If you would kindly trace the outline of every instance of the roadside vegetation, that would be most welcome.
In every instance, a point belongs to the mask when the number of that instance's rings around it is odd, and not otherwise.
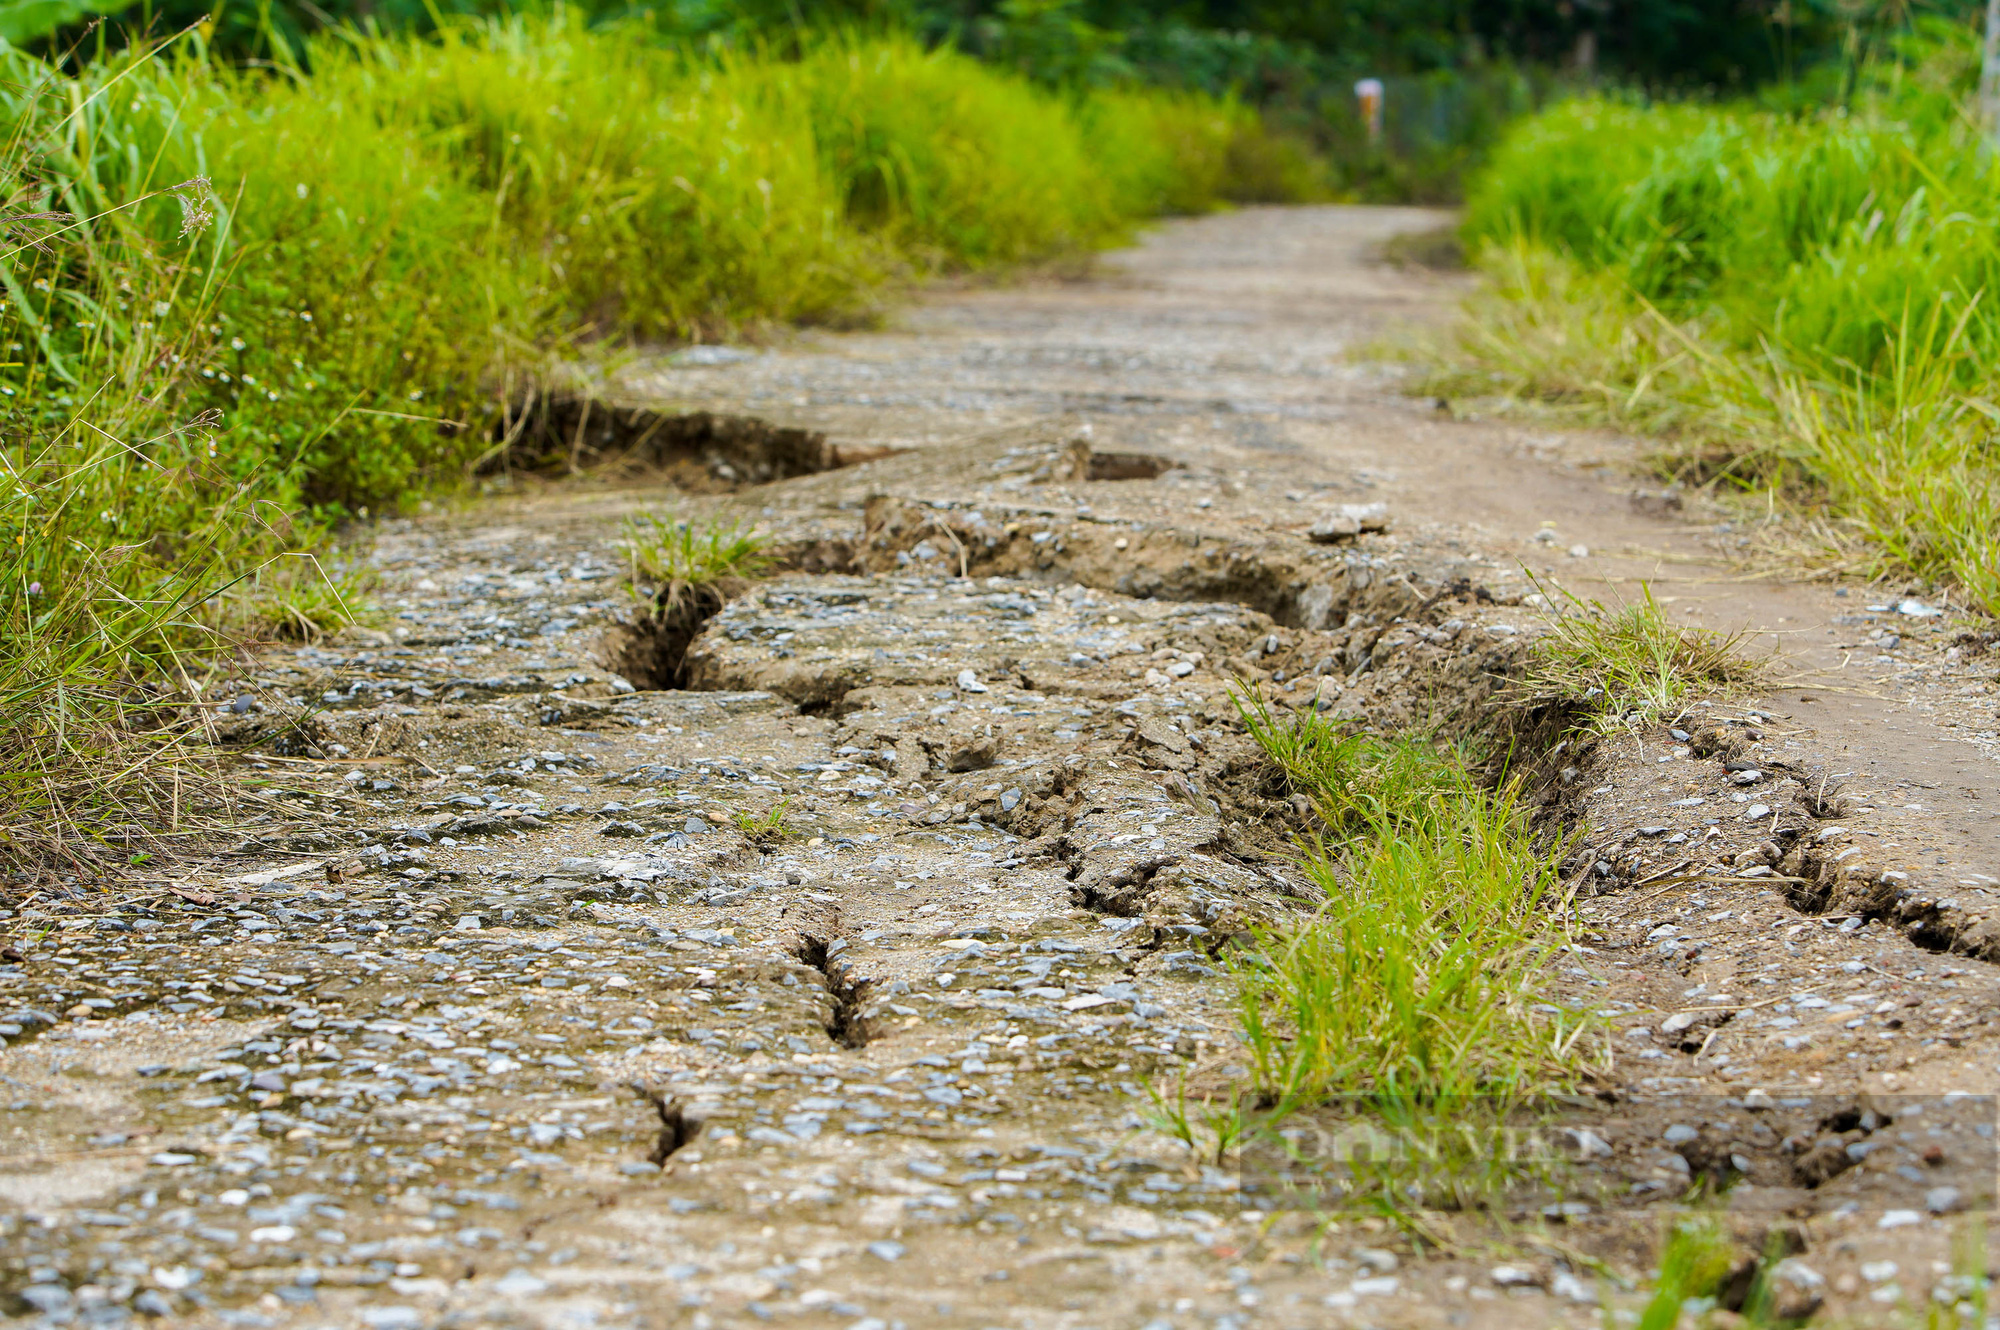
[[[205,29],[62,66],[0,47],[0,474],[0,742],[0,868],[138,863],[170,844],[211,790],[194,768],[204,680],[232,644],[257,636],[313,637],[341,626],[366,604],[366,585],[316,552],[340,521],[396,510],[493,460],[505,403],[602,341],[747,338],[783,323],[863,319],[899,286],[938,272],[1001,267],[1113,243],[1147,216],[1215,207],[1246,188],[1237,165],[1262,124],[1231,100],[1131,87],[1072,97],[908,37],[827,34],[784,56],[669,44],[555,13],[445,22],[425,36],[329,32],[254,69],[228,63],[205,45]],[[657,545],[662,580],[687,585],[758,558],[747,531],[713,547]]]
[[[763,847],[772,848],[803,834],[787,818],[791,801],[788,797],[782,798],[762,813],[739,811],[733,815],[734,824],[745,838]]]
[[[2000,157],[1983,149],[1974,106],[1978,54],[1971,25],[1934,23],[1898,39],[1823,102],[1775,89],[1758,104],[1652,104],[1612,97],[1579,98],[1517,125],[1468,198],[1465,230],[1493,284],[1467,321],[1463,345],[1474,367],[1439,384],[1449,394],[1499,395],[1651,434],[1662,472],[1787,512],[1784,554],[1830,570],[1937,583],[1985,614],[2000,614],[2000,499],[1993,439],[2000,416],[2000,309],[1990,295],[2000,271],[2000,237],[1991,203]]]

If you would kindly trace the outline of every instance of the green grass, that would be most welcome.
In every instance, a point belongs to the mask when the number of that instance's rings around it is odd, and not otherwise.
[[[1734,1246],[1720,1223],[1711,1216],[1688,1216],[1672,1222],[1663,1241],[1655,1288],[1638,1315],[1637,1330],[1673,1330],[1682,1323],[1683,1310],[1691,1300],[1710,1298],[1734,1270],[1737,1259]],[[1768,1324],[1768,1318],[1761,1318],[1751,1324]]]
[[[1279,1112],[1351,1096],[1388,1103],[1475,1097],[1501,1107],[1537,1091],[1574,1082],[1588,1053],[1589,1020],[1547,1004],[1543,992],[1563,934],[1560,870],[1566,843],[1538,834],[1511,789],[1487,789],[1476,780],[1462,752],[1430,740],[1345,736],[1326,718],[1308,711],[1281,720],[1256,702],[1239,698],[1243,718],[1254,738],[1328,822],[1329,838],[1305,847],[1301,867],[1325,898],[1310,920],[1266,929],[1238,971],[1238,1014],[1259,1096]]]
[[[1184,1072],[1170,1093],[1154,1083],[1146,1086],[1151,1103],[1145,1117],[1154,1129],[1183,1142],[1195,1155],[1209,1160],[1215,1166],[1223,1166],[1230,1150],[1259,1126],[1237,1087],[1202,1095],[1194,1106],[1189,1106],[1187,1078]]]
[[[68,430],[34,451],[21,445],[5,449],[8,483],[0,491],[0,753],[0,868],[86,873],[158,854],[178,844],[207,811],[199,756],[205,736],[198,717],[183,704],[197,697],[207,604],[210,588],[223,582],[244,506],[216,503],[203,523],[182,532],[162,551],[149,544],[110,544],[104,536],[123,516],[121,490],[159,481],[158,463],[117,440],[93,439]]]
[[[341,564],[336,550],[329,550],[323,555],[303,551],[273,557],[231,585],[218,598],[224,607],[220,618],[223,629],[232,635],[266,641],[315,642],[352,624],[372,622],[382,617],[381,607],[369,598],[380,577],[371,567]]]
[[[2000,309],[1989,295],[2000,276],[2000,215],[1991,202],[2000,164],[1980,151],[1969,101],[1977,71],[1971,31],[1938,27],[1870,70],[1851,105],[1783,114],[1747,105],[1643,105],[1603,98],[1573,100],[1521,124],[1503,143],[1469,198],[1465,228],[1496,291],[1474,307],[1463,348],[1480,373],[1458,376],[1452,390],[1514,397],[1653,433],[1665,472],[1772,495],[1797,518],[1795,542],[1824,566],[1879,577],[1917,577],[1955,589],[1968,605],[2000,614],[2000,459],[1992,445],[2000,408]]]
[[[625,521],[621,533],[630,563],[633,593],[667,610],[705,588],[752,579],[769,570],[773,563],[765,538],[745,523],[714,517],[705,522],[674,521],[648,515]]]
[[[1547,632],[1536,641],[1519,689],[1527,697],[1559,696],[1576,704],[1589,716],[1594,727],[1604,732],[1678,718],[1693,701],[1735,692],[1764,678],[1763,666],[1741,654],[1742,634],[1720,635],[1700,627],[1671,624],[1646,585],[1639,600],[1612,608],[1536,583],[1551,603]]]
[[[747,839],[766,845],[794,838],[800,834],[787,820],[790,802],[789,795],[761,814],[744,811],[733,813],[734,824]]]

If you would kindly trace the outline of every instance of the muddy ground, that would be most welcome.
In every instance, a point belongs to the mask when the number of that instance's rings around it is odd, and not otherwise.
[[[1404,370],[1369,359],[1377,339],[1447,318],[1467,279],[1387,263],[1384,242],[1443,222],[1413,209],[1252,210],[1166,226],[1087,280],[933,294],[880,333],[809,335],[767,353],[702,348],[628,365],[593,408],[545,416],[538,446],[593,476],[557,485],[527,478],[482,501],[373,532],[385,621],[309,647],[273,649],[217,709],[242,781],[241,844],[171,881],[17,899],[0,920],[0,1313],[59,1325],[314,1326],[1595,1326],[1638,1305],[1663,1216],[1705,1171],[1748,1175],[1729,1201],[1737,1228],[1793,1252],[1775,1282],[1785,1308],[1830,1324],[1885,1325],[1977,1294],[1951,1244],[1990,1203],[2000,947],[1995,658],[1922,588],[1807,585],[1745,574],[1727,518],[1634,478],[1629,440],[1536,430],[1404,393]],[[1568,1136],[1604,1183],[1589,1203],[1422,1216],[1432,1247],[1382,1219],[1292,1209],[1161,1128],[1157,1094],[1221,1095],[1246,1077],[1226,970],[1233,938],[1311,908],[1288,846],[1304,823],[1237,723],[1231,680],[1385,730],[1488,720],[1541,623],[1528,573],[1607,600],[1649,584],[1675,615],[1752,632],[1785,686],[1592,746],[1528,727],[1551,816],[1571,819],[1576,939],[1547,1003],[1608,1016],[1605,1063]],[[720,510],[755,519],[786,565],[708,619],[636,627],[620,521]]]

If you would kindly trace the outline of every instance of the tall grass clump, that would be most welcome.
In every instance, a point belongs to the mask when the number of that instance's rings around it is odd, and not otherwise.
[[[1582,1065],[1588,1020],[1548,1004],[1544,988],[1562,940],[1560,861],[1567,846],[1536,833],[1514,791],[1483,787],[1458,751],[1423,738],[1385,739],[1347,734],[1315,711],[1280,719],[1256,701],[1238,699],[1246,726],[1295,791],[1309,798],[1328,830],[1302,853],[1302,867],[1324,899],[1310,920],[1266,929],[1238,972],[1238,1013],[1260,1097],[1280,1113],[1337,1099],[1406,1106],[1472,1097],[1502,1110],[1533,1092],[1573,1081]]]
[[[796,71],[829,175],[849,218],[920,261],[978,267],[1027,259],[1067,248],[1087,247],[1127,223],[1114,193],[1103,190],[1080,119],[1070,105],[944,48],[926,50],[911,39],[835,39],[806,54]]]
[[[742,583],[768,572],[774,566],[767,539],[742,522],[713,518],[702,524],[668,520],[650,515],[624,523],[621,534],[629,557],[633,593],[669,608],[719,583]]]
[[[113,94],[143,111],[152,73],[138,61],[100,70],[81,87],[14,53],[0,51],[0,101],[9,119],[1,146],[0,339],[7,353],[0,368],[0,753],[0,872],[129,864],[174,845],[206,801],[187,787],[201,738],[185,705],[198,690],[183,656],[202,631],[205,601],[227,570],[258,557],[262,533],[284,518],[277,510],[257,511],[247,483],[234,477],[216,442],[217,416],[189,381],[192,367],[207,360],[213,307],[199,254],[216,207],[205,178],[160,172],[132,176],[123,190],[97,191],[93,174],[118,171],[144,141],[101,122],[97,105]]]
[[[1466,229],[1496,282],[1465,333],[1481,386],[1615,420],[1659,435],[1663,468],[1736,488],[1772,489],[1792,500],[1833,562],[1873,575],[1914,576],[1958,588],[1971,605],[2000,614],[2000,526],[1994,509],[2000,354],[2000,211],[1993,206],[2000,160],[1982,150],[1970,106],[1977,63],[1970,29],[1932,26],[1868,72],[1847,106],[1769,112],[1754,105],[1646,105],[1600,97],[1569,102],[1521,124],[1501,145],[1468,202]]]
[[[493,289],[457,286],[489,248],[474,197],[437,172],[418,139],[332,100],[314,106],[292,84],[258,82],[209,62],[192,36],[161,50],[134,50],[67,75],[14,51],[0,51],[0,98],[8,133],[0,148],[0,287],[0,471],[0,748],[0,872],[93,871],[131,864],[186,843],[217,806],[218,788],[204,751],[202,686],[218,651],[266,616],[240,594],[279,553],[314,543],[337,507],[407,494],[453,442],[438,405],[472,402],[496,345]],[[314,629],[339,616],[317,606]]]
[[[434,170],[478,196],[473,214],[495,239],[507,268],[527,282],[540,336],[573,328],[598,335],[676,338],[722,337],[746,324],[824,319],[850,308],[879,276],[881,254],[848,221],[818,159],[813,121],[795,90],[775,86],[762,61],[727,55],[696,61],[672,49],[589,28],[566,10],[547,19],[517,17],[450,25],[432,36],[383,39],[353,36],[317,47],[308,91],[352,98],[377,124],[415,126],[431,144]]]

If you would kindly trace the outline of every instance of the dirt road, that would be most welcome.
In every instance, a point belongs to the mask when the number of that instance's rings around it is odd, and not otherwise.
[[[1748,1153],[1736,1208],[1806,1244],[1778,1278],[1786,1305],[1873,1323],[1897,1303],[1969,1297],[1950,1255],[1961,1212],[1990,1206],[2000,875],[1993,659],[1895,589],[1806,587],[1746,578],[1713,517],[1630,499],[1629,444],[1456,415],[1408,395],[1368,349],[1403,326],[1446,318],[1466,279],[1386,265],[1382,242],[1443,220],[1421,211],[1329,208],[1238,213],[1168,225],[1090,280],[932,294],[880,332],[806,335],[770,353],[699,349],[630,365],[590,409],[556,414],[541,440],[555,456],[624,456],[623,480],[537,486],[375,532],[386,625],[270,657],[223,714],[244,780],[243,845],[200,872],[133,892],[20,901],[0,921],[0,1310],[60,1324],[467,1326],[1037,1326],[1598,1325],[1654,1261],[1659,1218],[1720,1144]],[[1379,1217],[1319,1218],[1243,1192],[1239,1163],[1162,1131],[1159,1096],[1222,1094],[1245,1079],[1227,970],[1230,939],[1311,908],[1286,847],[1300,820],[1236,723],[1230,680],[1383,728],[1484,713],[1541,623],[1524,570],[1599,598],[1652,587],[1674,612],[1753,630],[1784,653],[1785,690],[1549,760],[1546,796],[1577,822],[1578,942],[1547,1004],[1610,1017],[1601,1134],[1618,1193],[1588,1210],[1429,1216],[1430,1249]],[[743,514],[772,534],[786,567],[709,618],[634,627],[621,520]],[[1320,544],[1307,531],[1342,504],[1381,504],[1387,527]]]

